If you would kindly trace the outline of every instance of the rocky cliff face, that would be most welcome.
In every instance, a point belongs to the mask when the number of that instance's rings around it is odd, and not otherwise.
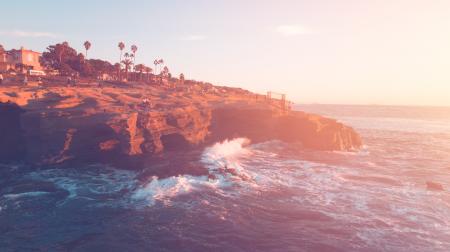
[[[215,110],[213,114],[213,120],[210,128],[213,139],[220,140],[232,137],[240,137],[244,136],[250,139],[254,142],[261,142],[276,139],[292,143],[300,143],[306,148],[318,150],[326,150],[330,151],[335,150],[351,151],[360,148],[362,144],[361,138],[353,129],[340,123],[335,120],[319,116],[298,111],[291,112],[286,114],[280,114],[268,109],[241,109],[224,107]]]
[[[361,140],[354,130],[334,120],[301,112],[284,113],[269,106],[254,102],[244,95],[229,94],[228,99],[214,95],[203,97],[182,97],[176,93],[170,95],[154,94],[154,103],[147,106],[141,105],[142,93],[139,97],[139,92],[124,94],[124,90],[106,89],[90,93],[86,90],[82,91],[59,90],[45,91],[37,91],[26,100],[17,100],[17,104],[22,102],[22,109],[14,105],[0,106],[1,121],[0,126],[0,156],[3,161],[20,160],[36,165],[86,163],[105,163],[128,168],[138,168],[142,162],[167,152],[181,152],[190,149],[199,148],[217,141],[239,137],[246,137],[256,142],[278,139],[283,141],[300,143],[306,148],[322,150],[351,150],[361,147]],[[193,104],[191,100],[204,101]]]
[[[24,112],[18,105],[9,103],[0,103],[0,161],[6,162],[15,160],[19,160],[26,154],[26,150],[25,141],[21,127],[20,119],[23,112]]]
[[[22,136],[25,140],[26,149],[30,150],[24,158],[30,163],[49,164],[57,164],[66,162],[73,163],[93,163],[128,164],[139,165],[133,162],[159,155],[165,151],[173,151],[189,149],[204,142],[209,132],[208,128],[211,120],[210,110],[194,110],[188,107],[165,112],[138,112],[115,114],[101,112],[88,115],[64,114],[54,113],[44,114],[29,111],[21,116],[23,132]]]

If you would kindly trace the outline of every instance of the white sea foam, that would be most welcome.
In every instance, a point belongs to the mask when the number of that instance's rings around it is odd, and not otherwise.
[[[145,200],[149,205],[153,205],[157,201],[162,201],[166,204],[169,204],[171,198],[177,196],[188,193],[202,186],[206,186],[210,185],[207,176],[197,176],[181,175],[179,176],[175,176],[163,179],[159,179],[155,176],[152,177],[149,182],[137,189],[132,195],[132,199],[137,200]]]
[[[48,194],[48,192],[40,191],[33,191],[31,192],[27,192],[12,194],[6,194],[2,196],[5,198],[12,199],[16,199],[24,197],[36,197]]]
[[[136,175],[134,172],[109,168],[110,167],[101,167],[91,166],[84,170],[70,169],[51,169],[33,172],[28,175],[29,178],[39,181],[48,181],[54,183],[58,188],[68,192],[67,196],[59,205],[65,204],[66,202],[76,198],[82,198],[92,200],[103,195],[110,195],[118,193],[123,190],[128,190],[134,188],[136,183],[135,177]]]
[[[252,153],[250,149],[246,148],[250,143],[250,140],[246,138],[237,138],[232,140],[226,140],[223,142],[214,144],[213,146],[206,148],[201,157],[201,161],[208,169],[210,174],[220,179],[224,183],[231,179],[250,180],[251,176],[242,166],[240,162],[240,158],[250,155]]]
[[[245,147],[251,142],[245,138],[238,138],[231,140],[227,140],[213,145],[205,149],[200,160],[208,168],[209,176],[200,176],[182,175],[161,179],[155,176],[151,177],[149,181],[133,192],[132,199],[137,200],[145,200],[148,205],[153,205],[157,201],[161,201],[166,204],[170,203],[171,198],[198,190],[204,188],[209,188],[218,189],[230,186],[237,182],[251,180],[251,177],[240,164],[239,158],[249,154],[252,152]]]
[[[162,179],[155,176],[150,177],[146,183],[139,185],[136,179],[137,174],[133,172],[114,169],[106,167],[90,167],[82,171],[75,169],[52,169],[34,172],[29,175],[31,179],[36,180],[53,182],[59,188],[67,192],[67,196],[59,205],[65,204],[67,202],[74,199],[81,199],[94,200],[99,197],[103,197],[107,195],[121,194],[121,191],[130,191],[127,197],[131,198],[133,205],[140,202],[146,205],[152,205],[159,201],[169,205],[171,198],[201,189],[208,188],[214,190],[224,188],[243,181],[250,181],[251,177],[241,165],[239,159],[252,153],[246,146],[251,142],[245,138],[239,138],[231,140],[227,140],[213,145],[205,149],[201,157],[201,162],[208,170],[209,175],[202,176],[182,175],[174,176]],[[20,197],[23,195],[7,195],[5,197]]]

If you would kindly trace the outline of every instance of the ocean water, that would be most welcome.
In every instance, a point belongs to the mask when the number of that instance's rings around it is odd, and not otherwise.
[[[305,150],[300,145],[290,145],[277,141],[253,144],[245,136],[215,144],[198,153],[192,153],[196,165],[208,170],[209,176],[196,176],[185,174],[158,179],[147,171],[132,171],[96,165],[63,169],[51,168],[36,170],[19,166],[0,166],[0,251],[409,251],[450,251],[450,108],[429,108],[362,106],[302,105],[299,109],[332,117],[353,127],[361,134],[365,145],[363,149],[353,152],[329,152]],[[183,163],[172,162],[169,168],[182,170]]]

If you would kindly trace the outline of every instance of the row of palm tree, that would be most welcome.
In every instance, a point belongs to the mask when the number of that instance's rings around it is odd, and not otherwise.
[[[131,48],[132,53],[126,53],[128,52],[124,53],[129,55],[127,56],[132,58],[131,59],[134,66],[135,61],[136,53],[138,49],[139,48],[135,45],[132,45]],[[119,42],[118,45],[120,51],[120,55],[119,62],[122,62],[122,54],[125,47],[125,44],[123,42]]]
[[[131,68],[132,70],[131,66],[135,66],[135,63],[136,53],[138,49],[139,48],[135,45],[132,45],[131,48],[131,52],[133,53],[125,52],[124,56],[125,58],[126,59],[122,60],[122,55],[124,47],[125,49],[125,45],[123,42],[119,42],[118,45],[120,52],[120,56],[119,61],[121,65],[122,63],[125,67],[126,78],[128,79],[128,73]],[[120,76],[120,72],[119,70],[119,74]]]
[[[135,65],[136,53],[138,49],[137,45],[132,45],[130,49],[132,53],[126,52],[123,55],[123,51],[125,48],[125,42],[119,42],[118,47],[120,51],[119,64],[119,79],[121,79],[120,72],[121,74],[122,64],[123,64],[125,71],[126,78],[128,79],[128,73],[132,68],[135,72],[139,72],[141,77],[144,72],[148,74],[153,72],[153,69],[142,64]],[[154,62],[155,67],[154,69],[155,75],[158,70],[159,65],[159,71],[160,75],[166,76],[170,74],[167,66],[163,67],[164,63],[164,60],[160,58],[161,59],[155,59]],[[92,45],[89,41],[84,41],[85,53],[85,57],[88,58],[88,51]],[[121,58],[124,57],[124,59]]]

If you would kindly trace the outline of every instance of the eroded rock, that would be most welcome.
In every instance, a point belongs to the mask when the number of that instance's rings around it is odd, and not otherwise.
[[[48,88],[39,90],[39,95],[29,96],[30,91],[13,88],[4,92],[14,92],[23,105],[22,108],[12,104],[0,106],[0,114],[2,112],[0,156],[7,160],[23,160],[33,164],[77,163],[104,163],[136,168],[143,160],[157,156],[168,151],[182,151],[195,148],[199,148],[217,141],[239,137],[249,138],[253,143],[277,139],[287,142],[301,143],[305,148],[321,150],[341,150],[348,151],[359,148],[362,144],[360,137],[353,129],[335,120],[301,112],[285,112],[261,101],[256,101],[247,92],[230,88],[226,95],[204,94],[202,96],[190,93],[183,96],[155,88],[144,86],[118,88],[105,86],[101,89],[92,87],[78,88]],[[142,99],[151,100],[152,108],[142,103]],[[5,97],[0,89],[0,98]],[[66,101],[72,105],[66,106]],[[21,93],[27,94],[24,98]]]

